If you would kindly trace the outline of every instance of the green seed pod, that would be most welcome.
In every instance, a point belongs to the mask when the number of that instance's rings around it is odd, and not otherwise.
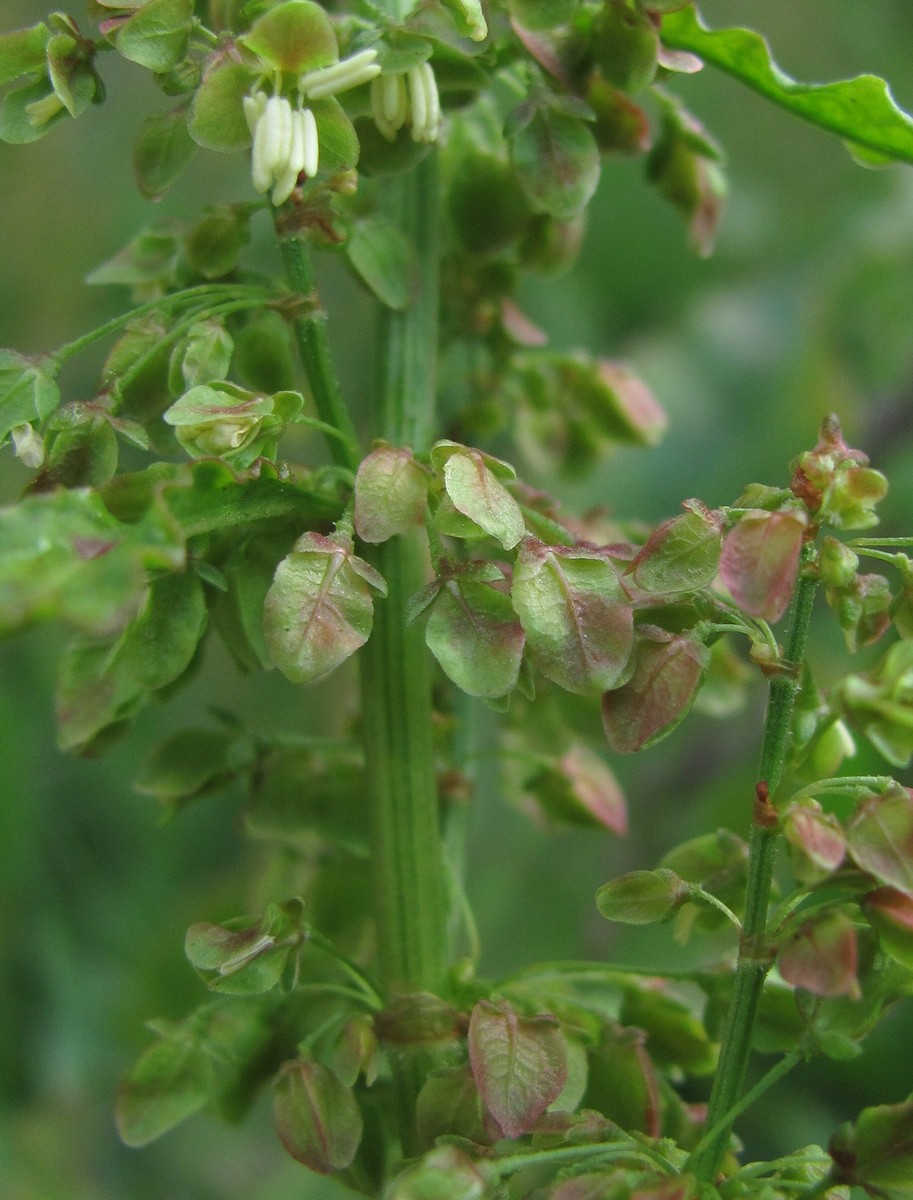
[[[596,60],[607,82],[625,92],[634,93],[650,85],[655,78],[659,45],[657,30],[650,19],[642,12],[629,6],[626,0],[609,0],[593,23],[593,49]]]
[[[457,238],[464,249],[476,255],[496,254],[505,250],[522,237],[528,228],[531,212],[527,199],[510,165],[492,156],[479,154],[464,159],[459,165],[448,193],[448,210]]]
[[[560,221],[546,214],[539,214],[532,219],[519,246],[520,259],[524,267],[545,275],[557,276],[571,268],[578,256],[582,245],[585,229],[585,218],[584,213],[568,221]]]

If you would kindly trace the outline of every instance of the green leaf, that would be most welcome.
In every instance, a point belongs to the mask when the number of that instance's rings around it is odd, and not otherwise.
[[[515,1138],[528,1131],[564,1088],[567,1076],[567,1050],[559,1022],[551,1015],[522,1016],[505,1002],[497,1004],[481,999],[473,1008],[470,1020],[468,1042],[471,1067],[480,1095],[504,1136]]]
[[[646,1050],[656,1065],[664,1068],[678,1067],[690,1074],[699,1075],[712,1073],[716,1066],[718,1047],[710,1039],[702,1023],[685,1002],[670,993],[637,984],[626,987],[619,1018],[623,1023],[645,1031],[647,1035]]]
[[[117,50],[126,58],[157,73],[165,72],[178,65],[185,56],[193,21],[194,0],[149,0],[117,29],[113,37]]]
[[[507,695],[516,686],[525,640],[523,630],[515,615],[510,599],[505,593],[473,580],[452,579],[445,583],[437,595],[426,626],[426,643],[448,677],[463,691],[470,695],[491,698]]]
[[[209,382],[224,380],[232,363],[233,342],[222,321],[217,318],[202,321],[192,326],[184,339],[177,344],[172,352],[169,373],[169,386],[173,393],[179,394],[188,389],[192,390]]]
[[[101,415],[63,428],[54,438],[46,464],[38,478],[38,490],[48,490],[52,486],[71,488],[86,486],[98,487],[107,482],[115,472],[119,456],[116,434],[111,422]]]
[[[360,158],[360,144],[352,122],[338,100],[333,96],[308,103],[316,122],[320,149],[319,166],[321,171],[330,173],[349,170],[355,167]]]
[[[254,79],[249,68],[229,58],[206,75],[192,102],[188,131],[193,140],[205,148],[221,152],[235,152],[250,145],[251,137],[243,109],[243,98],[250,92]]]
[[[547,818],[568,825],[607,829],[621,836],[627,831],[627,817],[624,797],[615,775],[602,759],[582,744],[576,742],[562,756],[551,761],[525,782],[524,787],[533,797]]]
[[[588,1108],[593,1108],[626,1130],[639,1132],[654,1138],[660,1135],[660,1093],[657,1072],[645,1048],[646,1036],[643,1030],[625,1027],[611,1020],[603,1025],[598,1043],[589,1053],[589,1077],[583,1103]]]
[[[0,635],[7,635],[43,619],[57,618],[95,637],[115,633],[134,609],[144,586],[146,568],[176,570],[183,563],[184,547],[171,522],[156,508],[144,519],[128,526],[112,516],[96,493],[83,488],[30,497],[0,512]]]
[[[802,988],[817,996],[829,997],[848,996],[854,1000],[861,994],[857,975],[858,953],[855,927],[850,917],[838,909],[832,909],[811,918],[783,942],[778,953],[777,964],[782,978],[797,988]]]
[[[520,181],[535,211],[548,213],[560,220],[570,220],[584,209],[595,191],[600,174],[599,151],[592,133],[581,119],[551,108],[538,108],[531,121],[509,140],[510,155]]]
[[[46,417],[57,408],[60,402],[60,393],[56,380],[56,369],[51,360],[25,357],[10,350],[0,350],[0,444],[4,443],[13,429],[20,425],[43,422]]]
[[[872,153],[895,160],[913,163],[913,119],[896,105],[884,80],[872,75],[826,84],[804,85],[791,79],[772,61],[767,43],[755,32],[740,28],[709,30],[701,24],[694,5],[663,17],[661,37],[667,47],[692,52],[796,115],[833,133]]]
[[[64,656],[57,696],[58,740],[63,750],[87,746],[105,730],[133,716],[146,700],[147,694],[177,681],[190,666],[206,626],[207,614],[201,581],[193,572],[162,576],[149,586],[143,608],[115,642],[75,641]]]
[[[603,723],[609,744],[616,751],[622,753],[643,749],[670,733],[688,713],[709,662],[709,652],[703,644],[685,635],[674,635],[665,640],[641,640],[635,655],[633,674],[623,686],[606,692],[602,700]]]
[[[185,940],[185,953],[189,961],[212,991],[235,995],[259,994],[271,990],[279,983],[293,947],[288,935],[292,927],[287,917],[277,905],[271,905],[261,921],[251,927],[243,917],[222,925],[207,923],[195,924],[189,928]]]
[[[685,514],[665,522],[656,528],[628,568],[636,585],[645,592],[660,595],[692,591],[707,586],[716,575],[722,546],[722,521],[719,515],[710,511],[697,500],[684,501]]]
[[[455,1145],[444,1144],[435,1148],[394,1177],[385,1193],[385,1200],[484,1200],[493,1194],[492,1189],[497,1179],[496,1169],[483,1161],[477,1161]]]
[[[0,35],[0,87],[25,74],[45,73],[46,47],[50,34],[48,28],[42,21],[32,27],[13,31]]]
[[[86,278],[86,282],[93,286],[115,284],[136,287],[165,287],[173,282],[179,257],[180,243],[176,229],[168,224],[150,226],[144,229],[113,257],[93,270]]]
[[[182,105],[167,112],[150,116],[143,121],[133,152],[133,168],[140,193],[148,200],[159,200],[188,166],[194,154],[195,144],[188,132],[186,107]]]
[[[793,594],[799,563],[799,559],[808,523],[803,510],[791,509],[777,512],[750,509],[724,537],[719,566],[721,576],[737,604],[749,615],[775,623],[783,616]]]
[[[691,889],[686,882],[674,872],[666,868],[655,870],[639,870],[621,876],[602,886],[596,893],[597,908],[606,919],[625,924],[641,925],[670,920],[690,897]]]
[[[59,34],[50,38],[47,45],[47,61],[49,77],[54,93],[64,106],[71,117],[77,118],[96,98],[97,78],[89,64],[79,53],[75,39],[68,34]]]
[[[477,450],[445,443],[438,443],[432,452],[433,460],[436,451],[439,458],[447,454],[443,469],[444,484],[446,491],[456,510],[498,541],[506,550],[515,547],[524,534],[525,524],[519,505],[490,467],[491,460]]]
[[[0,140],[17,145],[28,144],[45,136],[57,123],[70,117],[66,107],[51,87],[49,80],[44,78],[36,82],[7,92],[0,104]]]
[[[909,1200],[913,1195],[913,1098],[898,1104],[864,1108],[854,1124],[841,1127],[832,1139],[829,1148],[837,1181],[861,1187],[870,1195],[885,1200]]]
[[[368,854],[366,831],[368,822],[366,773],[362,759],[351,750],[317,747],[276,747],[258,765],[250,796],[244,807],[245,829],[254,837],[268,839],[299,850],[313,847],[315,834],[323,841],[363,858]]]
[[[416,1122],[420,1137],[425,1144],[432,1145],[438,1136],[455,1134],[481,1143],[485,1141],[480,1098],[471,1069],[467,1063],[460,1066],[440,1069],[431,1074],[423,1084],[416,1103]]]
[[[879,935],[880,945],[886,953],[909,970],[913,972],[913,898],[904,892],[888,887],[882,887],[866,895],[863,902],[863,909],[870,923]]]
[[[382,218],[365,218],[356,223],[345,248],[350,263],[365,284],[388,307],[397,311],[405,310],[413,299],[414,254],[411,243],[397,227]]]
[[[138,502],[145,506],[153,501],[159,489],[186,537],[223,530],[239,531],[238,514],[243,512],[245,525],[262,531],[266,522],[283,522],[291,518],[300,527],[338,519],[344,505],[335,482],[331,488],[322,489],[316,480],[307,477],[294,484],[278,478],[276,472],[264,467],[251,479],[223,463],[210,460],[178,468],[169,466],[166,480],[157,479],[154,471],[119,477],[106,489],[105,502],[116,507],[119,493],[123,489],[122,501],[126,504],[129,491],[135,488],[142,498]]]
[[[118,1133],[127,1145],[137,1147],[148,1144],[203,1107],[211,1098],[215,1089],[215,1076],[211,1059],[191,1037],[176,1031],[175,1037],[161,1037],[141,1057],[125,1078],[118,1091],[115,1110]]]
[[[356,476],[354,518],[356,531],[362,540],[371,543],[380,543],[397,534],[408,532],[422,521],[427,503],[430,478],[427,471],[415,459],[410,449],[382,445],[377,447],[362,460]]]
[[[158,743],[143,763],[134,782],[134,788],[141,793],[153,796],[165,804],[171,805],[201,796],[227,782],[235,773],[229,761],[229,752],[236,739],[233,734],[215,730],[188,729],[179,732]]]
[[[298,1060],[284,1063],[275,1084],[274,1091],[274,1115],[280,1138],[287,1151],[298,1161],[320,1174],[327,1174],[346,1169],[353,1160],[362,1136],[363,1124],[361,1113],[352,1091],[343,1085],[330,1070],[318,1062]]]
[[[267,11],[255,21],[242,40],[245,47],[267,63],[284,72],[295,74],[330,65],[338,60],[338,50],[335,34],[326,14],[319,5],[308,0],[286,0]]]
[[[184,250],[188,263],[208,279],[218,279],[228,274],[236,268],[241,252],[250,239],[249,217],[251,211],[242,205],[226,205],[210,209],[204,217],[191,228],[184,241]],[[283,375],[281,381],[274,386],[266,386],[261,389],[270,393],[291,388],[293,381],[291,375]],[[283,324],[277,313],[265,313],[264,316],[272,316]]]
[[[525,632],[533,662],[543,673],[566,690],[583,695],[596,694],[618,684],[626,669],[633,645],[633,612],[610,561],[597,551],[579,547],[547,546],[533,538],[526,538],[521,545],[514,572],[511,599]]]
[[[913,898],[913,796],[908,789],[895,785],[884,794],[866,797],[847,826],[847,844],[850,853],[858,865],[880,883],[896,888]]]
[[[293,682],[315,682],[329,674],[367,641],[373,624],[371,589],[362,574],[362,569],[370,571],[369,565],[356,558],[342,545],[322,535],[307,533],[299,539],[291,553],[280,563],[266,599],[264,610],[264,630],[268,647],[278,668]],[[381,579],[371,580],[377,590],[385,590]]]

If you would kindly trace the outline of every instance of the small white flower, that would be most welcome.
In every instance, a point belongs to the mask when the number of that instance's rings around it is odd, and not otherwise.
[[[409,114],[408,94],[406,89],[405,76],[401,74],[384,74],[372,81],[371,94],[372,115],[380,133],[389,141],[394,141],[399,130],[405,123]]]
[[[39,469],[44,461],[45,449],[42,437],[29,423],[14,426],[10,432],[15,454],[25,466],[31,469]]]
[[[437,139],[440,127],[441,115],[439,97],[433,70],[426,61],[419,66],[411,69],[407,73],[410,103],[412,112],[412,139],[417,142],[430,143]]]
[[[371,91],[372,114],[379,131],[391,143],[401,128],[409,122],[413,141],[420,143],[430,143],[436,141],[440,132],[441,116],[440,101],[434,73],[430,63],[425,62],[403,73],[381,75],[373,80]]]
[[[263,194],[272,188],[271,198],[274,205],[280,205],[289,198],[302,171],[309,177],[316,175],[319,164],[319,147],[316,121],[310,109],[298,107],[294,109],[286,97],[273,96],[266,100],[261,91],[244,100],[245,115],[253,131],[252,176],[255,189]]]
[[[252,135],[252,176],[255,189],[262,194],[271,191],[271,202],[277,206],[285,202],[292,193],[302,172],[311,179],[316,175],[319,167],[319,146],[317,124],[312,111],[303,104],[303,99],[320,100],[375,79],[381,71],[376,62],[377,52],[374,48],[365,50],[337,63],[302,74],[297,80],[298,104],[294,108],[287,98],[279,94],[268,97],[261,89],[243,99],[244,116]]]

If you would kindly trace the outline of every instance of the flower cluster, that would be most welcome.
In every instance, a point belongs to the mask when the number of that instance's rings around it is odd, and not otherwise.
[[[311,109],[305,106],[305,100],[318,101],[372,80],[380,73],[375,49],[367,49],[337,63],[301,74],[297,80],[297,101],[294,107],[287,97],[277,92],[270,97],[261,89],[244,98],[244,113],[253,138],[252,173],[254,188],[264,194],[272,188],[271,198],[274,205],[280,205],[288,199],[302,173],[311,178],[317,174],[319,163],[319,146],[317,122]]]
[[[373,118],[381,134],[389,141],[395,140],[398,132],[407,123],[411,124],[411,137],[417,143],[430,143],[436,141],[440,129],[441,113],[438,91],[432,67],[427,61],[403,73],[378,75],[373,81],[371,87],[371,104]]]

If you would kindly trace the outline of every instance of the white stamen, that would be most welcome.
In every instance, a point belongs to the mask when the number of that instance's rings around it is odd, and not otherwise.
[[[423,75],[421,66],[410,69],[407,73],[412,120],[412,137],[415,142],[427,142],[428,112],[427,97]]]
[[[313,100],[320,99],[358,86],[380,75],[381,67],[376,63],[377,49],[369,48],[333,65],[308,72],[299,77],[298,84],[300,90]]]
[[[399,74],[380,75],[373,81],[371,87],[371,99],[372,115],[379,131],[385,139],[391,142],[395,140],[398,131],[404,124],[408,114],[408,100],[404,75]]]
[[[427,124],[427,141],[436,141],[440,130],[441,112],[439,94],[433,70],[429,62],[424,62],[419,69],[422,75],[428,113]]]
[[[252,96],[244,96],[243,101],[244,114],[250,131],[253,136],[266,107],[267,95],[262,91],[258,91]]]
[[[304,109],[299,114],[303,142],[302,169],[309,178],[316,176],[319,164],[319,147],[317,125],[311,109]]]

